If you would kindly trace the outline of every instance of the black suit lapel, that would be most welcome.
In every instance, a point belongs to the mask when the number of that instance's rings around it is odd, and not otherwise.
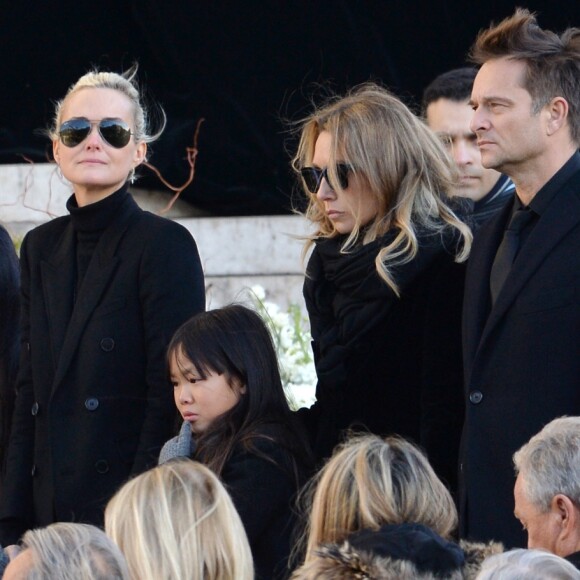
[[[513,203],[509,202],[479,233],[480,237],[477,240],[477,247],[470,256],[466,281],[463,320],[463,330],[465,370],[468,375],[481,341],[481,337],[489,315],[491,303],[489,280],[492,266],[497,250],[503,236],[504,230],[512,210]]]
[[[50,260],[41,262],[41,278],[48,319],[51,351],[55,369],[57,366],[59,357],[73,309],[74,301],[75,271],[75,248],[74,231],[70,222],[65,229],[57,246],[57,250]]]
[[[118,245],[129,227],[138,216],[141,211],[132,200],[128,210],[103,233],[92,258],[79,291],[69,324],[66,333],[56,372],[53,388],[56,388],[65,375],[72,360],[87,323],[100,301],[112,278],[120,262],[120,258],[116,254]]]
[[[578,185],[578,180],[571,180],[554,198],[532,231],[528,239],[518,255],[493,308],[490,313],[481,338],[481,343],[483,343],[519,295],[526,283],[547,257],[573,227],[578,225],[580,218],[580,200],[574,193],[572,185]]]

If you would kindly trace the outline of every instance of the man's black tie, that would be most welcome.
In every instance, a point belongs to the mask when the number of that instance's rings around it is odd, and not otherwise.
[[[527,207],[522,207],[514,212],[509,223],[497,252],[492,266],[490,278],[490,287],[492,299],[492,304],[494,304],[509,273],[519,249],[519,240],[520,234],[523,229],[530,221],[535,213]]]

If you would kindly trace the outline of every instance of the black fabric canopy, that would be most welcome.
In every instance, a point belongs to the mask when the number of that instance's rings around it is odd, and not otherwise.
[[[289,168],[289,154],[296,146],[287,121],[299,119],[311,110],[310,101],[368,80],[381,81],[411,105],[419,102],[423,87],[438,73],[464,64],[467,52],[478,30],[511,14],[516,4],[502,0],[482,2],[394,0],[276,0],[212,1],[178,0],[104,0],[94,3],[65,0],[49,2],[3,2],[0,20],[2,82],[0,116],[0,163],[16,163],[25,155],[35,161],[45,160],[50,149],[47,139],[37,133],[49,123],[54,101],[64,95],[69,85],[92,66],[120,71],[139,61],[139,77],[150,98],[164,106],[169,121],[162,139],[154,145],[151,161],[171,183],[182,184],[188,176],[185,147],[191,146],[198,119],[206,118],[200,130],[196,178],[182,197],[213,215],[249,215],[289,213],[294,180]],[[580,23],[580,3],[576,0],[541,2],[529,0],[525,6],[537,11],[541,26],[559,31]],[[145,169],[140,186],[163,189],[156,177]]]

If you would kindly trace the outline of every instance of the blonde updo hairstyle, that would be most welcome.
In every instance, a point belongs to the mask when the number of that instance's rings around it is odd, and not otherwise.
[[[243,525],[229,495],[217,477],[205,465],[185,459],[171,461],[141,474],[124,485],[110,501],[105,512],[105,531],[117,543],[127,559],[132,578],[143,580],[168,580],[182,578],[193,580],[252,580],[254,576],[252,555]]]
[[[130,101],[133,109],[133,123],[132,134],[136,143],[144,142],[148,144],[157,140],[164,130],[166,123],[166,115],[161,107],[156,107],[160,117],[160,128],[150,135],[149,118],[149,113],[142,101],[139,87],[136,78],[138,67],[136,64],[121,74],[113,72],[93,70],[80,77],[74,84],[70,86],[64,98],[56,102],[52,125],[48,130],[48,135],[52,141],[58,140],[59,136],[58,132],[62,121],[62,113],[67,100],[73,95],[84,89],[110,89],[118,91]]]
[[[370,224],[362,224],[357,220],[354,228],[343,244],[342,251],[347,252],[356,242],[369,243],[392,229],[397,230],[397,234],[391,243],[381,249],[376,260],[377,272],[398,296],[398,287],[390,271],[396,265],[411,261],[418,252],[417,230],[439,235],[445,230],[455,230],[462,242],[457,253],[456,261],[464,261],[469,254],[472,237],[469,227],[461,221],[447,204],[444,197],[454,182],[455,170],[452,162],[440,141],[404,103],[386,89],[374,83],[367,83],[353,89],[345,97],[332,99],[300,123],[301,133],[297,151],[291,165],[298,175],[303,167],[311,166],[318,137],[323,131],[330,133],[332,141],[328,171],[331,183],[339,184],[336,168],[337,161],[349,164],[375,198],[378,210]],[[307,240],[306,249],[319,237],[336,237],[338,233],[317,198],[303,186],[309,202],[304,216],[316,225],[316,232]]]

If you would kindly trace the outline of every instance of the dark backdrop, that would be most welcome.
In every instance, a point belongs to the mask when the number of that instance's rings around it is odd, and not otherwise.
[[[370,79],[383,82],[411,105],[418,103],[424,86],[437,74],[462,64],[478,30],[511,14],[515,3],[501,0],[434,0],[425,3],[414,0],[295,0],[291,2],[258,0],[223,1],[215,0],[102,0],[95,2],[64,0],[22,2],[2,0],[0,14],[1,69],[0,114],[0,163],[18,162],[23,154],[37,161],[46,159],[49,144],[37,131],[49,124],[53,101],[63,96],[69,85],[92,66],[120,71],[139,61],[139,76],[149,97],[163,106],[169,119],[165,134],[154,146],[152,161],[172,183],[184,183],[188,172],[184,147],[191,145],[197,119],[206,118],[200,133],[196,180],[184,193],[184,199],[215,215],[286,213],[290,208],[294,182],[287,163],[295,142],[288,132],[288,121],[298,119],[310,110],[310,100]],[[545,2],[529,0],[525,6],[538,12],[540,25],[559,31],[580,23],[580,0],[556,0]],[[155,177],[145,170],[140,185],[160,188]]]

